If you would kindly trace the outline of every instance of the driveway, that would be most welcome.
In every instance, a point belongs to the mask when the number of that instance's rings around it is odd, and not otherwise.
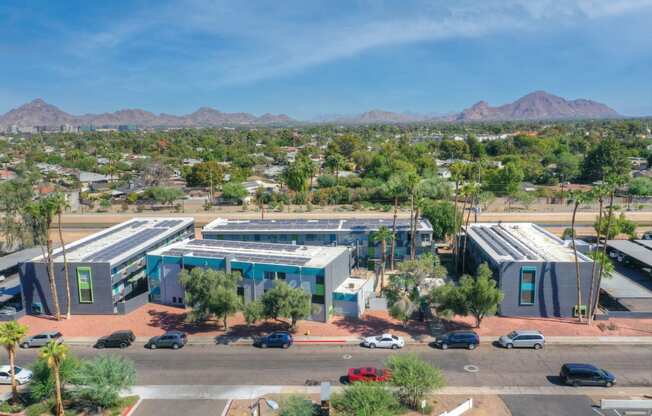
[[[553,396],[531,395],[502,395],[501,398],[510,411],[513,416],[597,416],[592,407],[592,401],[586,396]]]
[[[181,415],[186,416],[221,416],[227,403],[225,400],[143,400],[131,416],[177,416]]]

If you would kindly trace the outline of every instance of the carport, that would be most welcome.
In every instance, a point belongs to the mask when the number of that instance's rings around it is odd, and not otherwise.
[[[611,279],[601,279],[601,291],[617,302],[600,301],[609,311],[609,316],[635,317],[652,316],[652,277],[650,273],[652,266],[652,242],[644,240],[629,241],[625,240],[609,240],[607,244],[608,251],[615,264],[615,271]]]

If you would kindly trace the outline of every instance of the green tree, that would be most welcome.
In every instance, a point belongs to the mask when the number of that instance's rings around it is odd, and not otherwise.
[[[39,353],[39,357],[45,361],[52,372],[55,384],[55,412],[56,416],[64,416],[64,410],[62,396],[62,386],[60,370],[62,362],[64,361],[68,353],[68,348],[66,345],[58,343],[54,341],[51,341],[43,347],[42,347]]]
[[[217,161],[208,161],[196,164],[192,167],[189,173],[186,177],[186,180],[189,186],[195,186],[212,187],[212,191],[213,191],[224,182],[224,169]]]
[[[179,274],[179,279],[185,291],[186,304],[192,308],[189,318],[194,321],[201,321],[207,319],[212,315],[216,316],[218,319],[222,319],[224,328],[228,328],[227,318],[235,313],[241,308],[241,303],[237,293],[237,284],[240,279],[240,274],[201,268],[195,268],[188,272],[184,270]]]
[[[291,395],[283,401],[279,415],[280,416],[317,416],[320,414],[319,409],[312,401],[300,395]]]
[[[520,187],[525,175],[523,170],[519,165],[514,162],[507,162],[502,169],[493,170],[488,176],[486,185],[489,191],[503,195],[515,195],[520,189]]]
[[[184,196],[184,192],[181,189],[172,187],[155,186],[147,189],[144,194],[145,198],[153,200],[158,203],[166,205],[173,205],[176,200],[180,199]]]
[[[433,238],[436,240],[448,240],[455,232],[456,223],[457,224],[461,223],[461,214],[457,212],[453,204],[448,201],[429,201],[424,204],[422,211],[422,216],[430,222],[433,228]],[[458,218],[456,219],[456,213]]]
[[[243,315],[246,322],[248,326],[254,325],[258,321],[263,318],[263,305],[260,300],[256,300],[248,303],[243,307]]]
[[[595,146],[589,150],[584,159],[582,165],[582,175],[583,179],[589,182],[598,181],[603,181],[609,176],[626,176],[629,172],[630,164],[627,159],[625,150],[620,142],[614,138],[610,137],[601,141]]]
[[[431,298],[433,305],[436,305],[438,309],[463,316],[472,315],[475,319],[475,327],[479,327],[483,318],[495,314],[500,303],[504,296],[503,292],[496,287],[496,282],[492,277],[492,273],[487,264],[483,263],[478,268],[476,278],[466,275],[461,278],[458,286],[448,284],[434,289]]]
[[[52,399],[55,395],[56,384],[53,371],[49,366],[47,361],[40,357],[31,367],[33,374],[32,380],[30,384],[30,395],[32,400],[38,402]],[[59,374],[62,387],[72,382],[76,375],[80,362],[73,356],[68,354],[59,365]]]
[[[292,288],[285,282],[280,281],[276,283],[275,287],[269,290],[262,296],[261,301],[263,305],[263,312],[266,317],[276,320],[280,318],[286,318],[291,320],[290,328],[294,329],[298,320],[309,316],[311,312],[311,299],[310,294],[306,293],[302,288]]]
[[[126,358],[114,355],[102,355],[90,360],[86,360],[82,361],[74,378],[75,389],[72,392],[73,396],[81,402],[97,408],[98,413],[119,403],[121,391],[131,388],[135,384],[136,374],[134,363]]]
[[[27,333],[28,327],[15,321],[11,321],[0,324],[0,345],[5,348],[8,357],[11,378],[12,400],[16,403],[18,400],[18,396],[17,385],[15,377],[15,367],[16,347]]]
[[[362,383],[355,383],[350,386],[346,387],[342,392],[333,394],[332,404],[338,415],[349,416],[395,416],[402,413],[400,404],[394,394],[384,384]]]
[[[309,185],[309,180],[312,174],[312,161],[297,157],[294,162],[290,163],[285,169],[283,175],[285,182],[290,190],[300,193],[307,192]]]
[[[25,208],[32,202],[33,194],[32,180],[21,178],[16,179],[0,182],[0,210],[4,215],[0,216],[0,235],[4,241],[5,251],[13,251],[15,247],[22,248],[31,245],[34,239],[30,227],[26,227],[25,214],[26,216]]]
[[[435,390],[445,386],[445,380],[441,370],[432,366],[414,354],[410,354],[392,355],[386,362],[386,366],[392,373],[391,384],[397,388],[399,397],[402,402],[411,408],[416,410],[420,401],[425,395],[430,393]]]
[[[381,261],[380,290],[382,291],[384,284],[384,279],[385,269],[387,261],[386,257],[387,251],[387,242],[390,241],[391,242],[394,236],[390,230],[386,226],[382,225],[378,230],[371,233],[370,238],[371,242],[375,244],[380,243],[381,247]]]
[[[410,174],[403,172],[399,172],[391,175],[384,186],[384,191],[387,196],[393,199],[394,205],[392,229],[392,233],[393,237],[390,246],[390,269],[394,269],[395,248],[399,202],[399,200],[407,197],[409,190],[407,184],[409,183],[408,176]]]
[[[222,188],[222,196],[225,200],[240,201],[248,195],[246,188],[240,183],[236,182],[229,182],[224,184]]]

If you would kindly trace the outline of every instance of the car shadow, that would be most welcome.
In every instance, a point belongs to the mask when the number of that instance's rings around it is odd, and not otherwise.
[[[561,377],[557,376],[551,376],[546,376],[546,378],[548,381],[550,383],[557,386],[566,386]]]

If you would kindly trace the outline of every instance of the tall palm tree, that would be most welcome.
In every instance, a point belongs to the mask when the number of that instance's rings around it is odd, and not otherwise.
[[[9,361],[10,372],[11,378],[12,398],[14,402],[18,401],[18,396],[17,385],[15,377],[15,363],[16,347],[27,333],[29,327],[22,325],[15,321],[10,321],[0,325],[0,344],[6,349]]]
[[[615,192],[616,188],[616,184],[615,180],[611,180],[613,181],[608,181],[609,191],[609,197],[607,219],[607,225],[604,234],[605,241],[602,248],[602,257],[606,257],[607,240],[609,239],[613,217],[614,201]],[[596,284],[596,290],[598,294],[600,289],[601,281],[604,275],[605,270],[605,266],[604,262],[600,262],[599,267],[598,278]],[[595,307],[598,304],[597,299],[595,302]],[[602,224],[598,224],[598,228],[600,228]],[[599,298],[596,294],[595,299]]]
[[[459,162],[455,162],[449,166],[449,170],[452,178],[455,183],[454,202],[454,210],[455,214],[454,221],[454,227],[455,233],[453,237],[453,252],[455,259],[456,266],[457,268],[458,242],[458,236],[459,226],[457,220],[457,211],[459,194],[460,186],[462,182],[464,177],[465,165]],[[462,209],[462,214],[464,211]]]
[[[569,192],[570,198],[574,201],[574,205],[572,214],[571,227],[572,248],[574,253],[574,257],[576,276],[577,301],[578,315],[579,322],[583,322],[583,316],[581,308],[582,302],[582,291],[578,257],[576,245],[576,237],[575,230],[576,214],[579,206],[585,202],[588,194],[578,190]]]
[[[71,294],[69,276],[69,270],[66,253],[66,250],[62,232],[61,221],[62,214],[66,209],[71,208],[64,194],[60,192],[54,195],[53,202],[56,208],[58,234],[63,257],[64,269],[64,278],[66,293],[67,308],[66,311],[66,319],[70,319],[71,315]]]
[[[25,209],[26,217],[28,224],[32,231],[35,242],[40,246],[44,261],[47,263],[47,271],[55,319],[60,320],[61,316],[54,270],[53,257],[53,245],[49,235],[49,231],[55,214],[57,209],[53,197],[48,197],[29,203]]]
[[[594,311],[597,305],[597,297],[593,294],[596,290],[596,282],[597,278],[596,273],[596,261],[594,261],[592,265],[591,274],[591,284],[589,293],[588,310],[589,308],[587,320],[588,324],[591,325],[593,320]],[[598,220],[598,224],[602,224],[604,203],[604,199],[609,193],[607,186],[600,184],[592,189],[592,199],[597,199],[599,205]],[[597,255],[601,238],[601,233],[602,229],[599,225],[596,230],[597,234],[596,241],[597,242],[594,255]],[[599,294],[599,287],[597,291]]]
[[[406,190],[406,177],[404,173],[398,173],[390,176],[384,187],[384,192],[393,199],[394,209],[393,215],[392,232],[393,237],[390,246],[390,269],[394,270],[395,248],[397,225],[397,220],[399,203],[399,199],[405,196]]]
[[[64,416],[64,411],[62,397],[62,388],[60,374],[60,368],[68,353],[68,348],[66,345],[58,343],[54,341],[51,341],[43,347],[42,347],[39,353],[39,358],[44,359],[52,372],[55,380],[55,390],[56,408],[55,412],[56,416]]]
[[[389,228],[383,225],[379,227],[379,229],[371,234],[370,238],[373,243],[381,243],[381,268],[380,289],[381,293],[384,288],[384,274],[387,260],[386,258],[387,246],[387,242],[394,240],[394,235],[389,229]]]
[[[468,200],[468,207],[469,207],[466,218],[464,230],[465,234],[464,242],[462,252],[462,274],[466,273],[465,272],[466,260],[466,252],[468,236],[468,230],[472,208],[471,204],[472,205],[476,197],[479,192],[479,184],[475,183],[471,183],[464,186],[462,190],[462,194],[466,196],[466,200]]]
[[[410,253],[410,259],[414,260],[416,255],[415,246],[416,223],[416,219],[415,214],[419,214],[418,213],[415,206],[419,197],[421,178],[417,174],[411,173],[406,176],[407,183],[406,184],[410,198],[410,240],[411,244]]]

